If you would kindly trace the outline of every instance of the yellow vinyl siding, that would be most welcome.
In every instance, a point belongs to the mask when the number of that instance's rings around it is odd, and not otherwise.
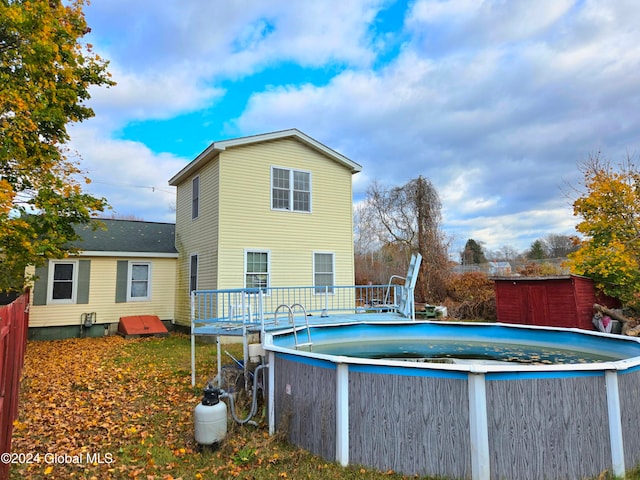
[[[198,289],[217,289],[216,277],[218,240],[218,224],[217,220],[219,172],[218,161],[214,159],[179,185],[177,191],[176,214],[176,248],[180,254],[178,266],[176,308],[176,323],[188,326],[190,316],[189,285],[190,259],[192,254],[198,254]],[[198,218],[192,220],[192,179],[196,176],[200,176],[199,214]]]
[[[85,257],[83,255],[80,259],[91,261],[90,276],[89,304],[65,304],[31,305],[29,327],[48,327],[55,326],[80,325],[82,313],[96,312],[97,316],[95,320],[97,324],[118,323],[121,316],[138,315],[156,315],[163,320],[170,320],[174,318],[176,258],[151,258]],[[151,272],[151,300],[120,303],[115,303],[117,260],[148,262],[152,263]]]
[[[271,254],[271,286],[313,285],[313,251],[333,252],[335,256],[336,284],[353,285],[353,253],[351,173],[348,169],[294,140],[285,139],[230,149],[220,154],[221,177],[225,179],[220,185],[224,206],[220,211],[220,247],[219,288],[237,288],[243,286],[244,260],[244,249],[269,250]],[[311,172],[312,213],[271,210],[271,170],[272,166]]]
[[[246,250],[270,251],[270,286],[313,286],[313,252],[333,252],[335,261],[335,284],[340,285],[352,285],[354,281],[352,207],[352,172],[346,166],[292,138],[228,147],[217,153],[195,172],[180,182],[177,197],[176,247],[180,253],[175,322],[188,327],[190,320],[189,299],[188,292],[190,255],[199,254],[198,289],[240,288],[244,287],[245,255]],[[271,167],[304,171],[311,173],[311,213],[271,210]],[[191,220],[191,182],[195,175],[200,175],[200,206],[198,219]]]

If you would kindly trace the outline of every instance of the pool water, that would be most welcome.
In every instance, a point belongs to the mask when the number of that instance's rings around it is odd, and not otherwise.
[[[431,339],[427,341],[388,340],[382,342],[378,340],[374,341],[342,342],[331,344],[316,344],[311,348],[314,353],[362,358],[441,363],[494,363],[543,364],[568,364],[616,361],[625,357],[617,357],[586,351],[545,346],[482,341],[482,342]]]

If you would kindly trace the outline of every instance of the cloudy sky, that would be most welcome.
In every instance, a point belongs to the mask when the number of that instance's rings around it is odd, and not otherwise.
[[[522,252],[536,239],[552,234],[573,234],[577,221],[572,215],[570,185],[580,185],[579,163],[597,153],[617,164],[629,155],[636,157],[640,146],[640,10],[636,0],[605,2],[598,0],[306,0],[248,0],[226,1],[194,0],[95,0],[84,10],[92,32],[85,39],[107,60],[117,87],[93,90],[91,102],[97,116],[71,129],[73,143],[92,182],[89,192],[107,197],[115,213],[155,221],[174,221],[174,193],[167,180],[213,141],[295,127],[364,166],[354,178],[354,201],[359,202],[373,180],[397,187],[421,174],[432,181],[442,198],[443,227],[458,252],[470,237],[492,251],[508,245]]]

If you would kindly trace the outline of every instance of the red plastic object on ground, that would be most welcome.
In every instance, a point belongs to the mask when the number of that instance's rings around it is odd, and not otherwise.
[[[168,331],[157,315],[140,315],[138,316],[131,316],[121,317],[118,327],[118,333],[126,338],[137,336],[164,336],[168,335]]]

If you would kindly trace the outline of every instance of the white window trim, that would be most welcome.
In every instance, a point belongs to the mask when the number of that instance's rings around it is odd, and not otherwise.
[[[127,288],[127,302],[151,301],[152,296],[151,294],[152,290],[152,262],[144,261],[128,261]],[[147,296],[143,297],[131,297],[132,275],[132,270],[134,265],[148,265]]]
[[[271,254],[270,250],[266,249],[254,249],[248,248],[244,250],[244,265],[243,282],[244,288],[248,288],[246,282],[247,275],[250,273],[252,274],[256,272],[247,272],[247,253],[267,253],[267,283],[266,287],[268,293],[271,286]],[[269,295],[269,293],[266,294]]]
[[[275,165],[271,167],[270,188],[270,206],[273,211],[291,212],[295,213],[308,214],[312,213],[313,209],[313,176],[311,171],[289,167],[275,166]],[[289,202],[290,208],[273,208],[273,191],[274,187],[273,184],[274,174],[273,176],[274,169],[287,170],[289,173]],[[294,172],[307,173],[309,176],[309,210],[294,210]]]
[[[78,260],[50,260],[48,269],[47,292],[47,304],[77,304],[78,269]],[[56,264],[73,264],[72,283],[72,299],[53,299],[54,273]]]
[[[191,292],[191,280],[192,274],[193,272],[191,271],[192,265],[193,257],[196,257],[196,264],[195,281],[196,285],[195,286],[195,290],[199,289],[198,288],[199,279],[198,276],[198,272],[200,268],[200,263],[199,254],[195,253],[196,254],[191,254],[189,257],[189,274],[188,281],[189,295]]]
[[[329,251],[312,251],[312,270],[313,280],[312,278],[314,288],[313,290],[314,294],[320,295],[320,294],[324,295],[326,291],[318,292],[315,288],[323,288],[324,290],[324,285],[320,286],[316,286],[316,273],[315,254],[324,254],[332,256],[332,271],[333,281],[331,286],[335,286],[336,278],[336,272],[335,268],[336,262],[336,257],[335,252]],[[335,289],[331,289],[327,294],[331,295],[335,294]],[[325,271],[321,273],[326,273]]]

